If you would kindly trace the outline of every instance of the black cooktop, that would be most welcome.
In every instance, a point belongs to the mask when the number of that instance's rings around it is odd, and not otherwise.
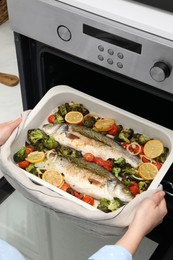
[[[172,12],[173,12],[173,1],[171,0],[133,0],[135,1],[146,5],[149,6],[160,9],[165,11]]]

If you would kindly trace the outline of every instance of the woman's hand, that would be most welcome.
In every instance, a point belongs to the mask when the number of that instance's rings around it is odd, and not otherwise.
[[[166,201],[165,200],[164,195],[165,197],[165,192],[163,191],[159,191],[155,193],[149,198],[147,198],[141,202],[141,203],[136,211],[134,218],[127,231],[124,235],[116,244],[121,246],[125,248],[130,252],[132,256],[134,255],[139,245],[146,234],[147,234],[158,225],[163,221],[163,219],[167,213]]]
[[[0,146],[4,144],[8,139],[16,127],[18,127],[22,120],[21,118],[17,118],[17,119],[13,121],[3,122],[5,123],[0,123]]]
[[[163,219],[167,213],[166,201],[164,200],[165,192],[163,191],[159,191],[155,193],[151,196],[151,197],[144,200],[141,204],[137,210],[133,221],[131,225],[133,229],[135,228],[139,230],[144,237],[147,234],[154,228],[163,221]]]

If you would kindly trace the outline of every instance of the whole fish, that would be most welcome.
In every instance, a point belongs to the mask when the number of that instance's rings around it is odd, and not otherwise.
[[[59,124],[47,124],[43,126],[43,130],[49,135],[52,135],[55,139],[57,141],[61,144],[75,149],[82,152],[83,154],[88,153],[92,153],[95,157],[99,157],[105,160],[112,158],[116,160],[122,157],[129,163],[132,167],[137,168],[140,162],[140,160],[138,157],[131,154],[126,150],[124,149],[110,138],[89,128],[82,126],[77,125]]]
[[[86,169],[82,169],[77,166],[76,164],[72,163],[65,158],[58,157],[55,161],[56,162],[51,163],[51,168],[57,169],[60,172],[64,175],[65,182],[69,184],[75,190],[80,193],[89,195],[98,200],[104,198],[111,200],[116,197],[117,197],[121,200],[126,203],[132,200],[133,197],[129,191],[116,177],[112,180],[108,180],[106,176],[102,176]]]

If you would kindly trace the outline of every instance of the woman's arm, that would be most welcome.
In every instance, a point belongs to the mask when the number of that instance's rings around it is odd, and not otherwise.
[[[128,250],[131,254],[132,255],[134,255],[138,247],[145,235],[149,233],[152,229],[162,222],[162,221],[164,217],[167,213],[166,203],[164,198],[165,194],[163,190],[158,192],[154,193],[152,197],[145,199],[138,208],[134,218],[127,231],[124,235],[116,244],[122,246]]]
[[[124,235],[117,241],[115,245],[108,245],[102,248],[89,258],[88,260],[112,260],[116,259],[121,260],[131,260],[137,250],[139,245],[146,234],[147,234],[154,228],[163,221],[163,219],[167,213],[166,202],[164,198],[165,194],[164,191],[159,191],[155,193],[150,197],[144,200],[140,205],[137,210],[134,218],[128,229]]]

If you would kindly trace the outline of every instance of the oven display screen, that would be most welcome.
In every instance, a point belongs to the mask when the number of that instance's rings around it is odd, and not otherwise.
[[[94,37],[101,40],[112,44],[128,50],[136,53],[141,54],[142,46],[141,44],[135,42],[124,38],[117,35],[112,34],[102,30],[89,26],[85,24],[83,24],[83,33],[90,36]]]

